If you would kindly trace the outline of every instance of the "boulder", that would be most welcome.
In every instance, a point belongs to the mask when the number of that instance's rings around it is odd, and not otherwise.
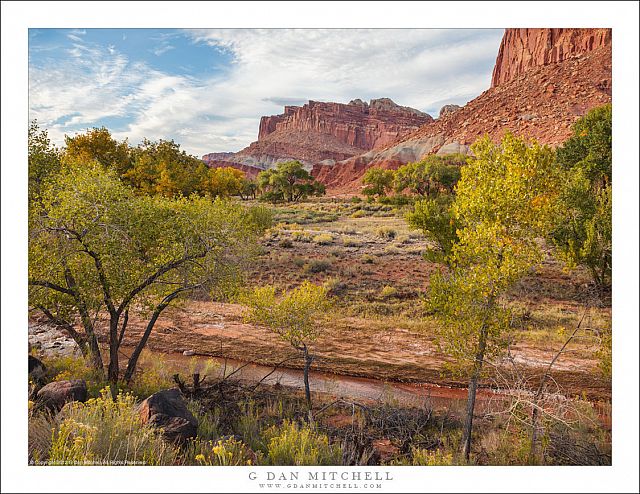
[[[439,116],[440,118],[448,114],[453,113],[458,110],[461,109],[461,106],[454,104],[447,104],[449,105],[445,105],[440,109]]]
[[[83,402],[87,401],[87,386],[85,381],[80,378],[75,380],[68,380],[51,382],[39,390],[37,394],[37,401],[43,406],[51,410],[58,411],[68,402],[74,401]]]
[[[142,422],[162,429],[163,433],[167,439],[177,442],[182,442],[197,435],[198,421],[188,409],[185,401],[180,391],[176,388],[166,390],[160,391],[150,396],[141,403],[138,408]]]
[[[35,357],[29,354],[28,359],[28,371],[29,377],[33,382],[40,383],[44,381],[46,376],[46,368],[42,361]]]

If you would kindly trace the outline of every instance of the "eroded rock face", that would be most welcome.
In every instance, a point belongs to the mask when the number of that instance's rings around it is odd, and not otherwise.
[[[197,435],[198,421],[188,409],[181,393],[178,389],[174,388],[173,389],[163,390],[150,396],[141,403],[138,408],[142,422],[162,429],[164,436],[171,441],[182,442]]]
[[[401,135],[433,119],[429,115],[415,109],[398,105],[388,98],[372,99],[368,104],[358,99],[352,101],[348,104],[310,101],[302,107],[286,106],[284,114],[261,118],[258,142],[273,133],[279,133],[281,137],[285,137],[287,132],[313,132],[334,137],[340,143],[361,150],[369,150],[383,147],[391,143]]]
[[[531,68],[559,62],[587,53],[602,47],[611,45],[611,29],[506,29],[501,44],[492,76],[491,88],[512,80]]]
[[[374,149],[381,149],[433,119],[430,115],[415,109],[398,105],[388,98],[372,99],[369,103],[356,99],[347,104],[311,101],[303,106],[285,106],[283,114],[261,117],[258,140],[238,153],[211,153],[202,157],[209,166],[233,166],[234,163],[252,168],[236,167],[252,175],[254,171],[273,167],[279,162],[296,159],[300,161],[310,170],[314,164],[341,161]]]
[[[43,406],[52,410],[59,411],[67,403],[72,401],[85,402],[87,399],[87,386],[84,380],[78,379],[76,380],[68,380],[51,382],[40,389],[37,394],[37,401]]]

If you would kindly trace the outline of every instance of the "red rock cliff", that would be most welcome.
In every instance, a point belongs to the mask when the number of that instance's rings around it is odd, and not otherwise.
[[[373,99],[369,104],[356,99],[347,104],[318,102],[312,101],[301,107],[287,106],[283,114],[261,118],[258,141],[275,132],[283,133],[290,132],[313,132],[329,135],[346,145],[365,150],[369,150],[383,147],[393,142],[402,135],[432,120],[431,116],[414,109],[397,105],[389,98]]]
[[[506,29],[499,50],[492,77],[491,87],[495,87],[511,80],[533,67],[541,66],[562,61],[597,49],[611,44],[611,29],[597,28],[595,29]]]

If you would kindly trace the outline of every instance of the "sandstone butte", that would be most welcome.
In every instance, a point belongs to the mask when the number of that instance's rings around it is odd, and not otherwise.
[[[552,146],[558,146],[570,136],[572,124],[592,108],[611,102],[611,29],[506,29],[498,53],[489,89],[462,107],[448,106],[442,109],[437,120],[416,110],[399,106],[387,99],[374,100],[368,105],[356,99],[348,104],[310,102],[302,107],[286,107],[284,114],[261,118],[258,141],[236,154],[223,153],[203,156],[212,166],[248,166],[252,175],[284,158],[299,159],[312,168],[312,174],[327,186],[329,195],[349,195],[360,190],[362,174],[370,167],[396,168],[405,163],[418,160],[429,154],[468,153],[470,144],[485,134],[498,141],[507,130]]]
[[[371,150],[380,149],[391,144],[426,123],[433,121],[431,116],[415,109],[398,105],[388,98],[372,99],[369,103],[356,99],[347,104],[310,101],[302,106],[286,106],[283,114],[261,117],[258,140],[238,153],[209,153],[202,158],[210,166],[235,166],[252,175],[281,161],[288,159],[296,159],[306,164],[308,168],[317,163],[328,165],[356,156]]]

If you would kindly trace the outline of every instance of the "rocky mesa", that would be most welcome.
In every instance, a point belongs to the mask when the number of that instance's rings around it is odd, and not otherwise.
[[[490,88],[461,108],[443,108],[437,120],[428,122],[419,129],[383,149],[370,151],[330,166],[316,164],[312,173],[329,188],[332,193],[350,193],[360,189],[360,178],[368,168],[375,166],[394,168],[408,162],[415,161],[429,154],[468,153],[470,144],[486,133],[498,140],[508,130],[553,146],[559,145],[570,136],[572,123],[592,108],[611,102],[611,31],[607,29],[507,29],[501,42]]]
[[[415,109],[398,105],[388,98],[372,99],[369,103],[359,99],[353,100],[347,104],[311,101],[302,106],[286,106],[283,114],[262,117],[260,121],[258,140],[238,153],[213,153],[203,156],[203,160],[212,166],[228,166],[232,163],[259,170],[271,167],[277,162],[292,159],[300,160],[309,167],[320,162],[330,165],[374,149],[381,149],[429,122],[433,121],[432,116]]]

